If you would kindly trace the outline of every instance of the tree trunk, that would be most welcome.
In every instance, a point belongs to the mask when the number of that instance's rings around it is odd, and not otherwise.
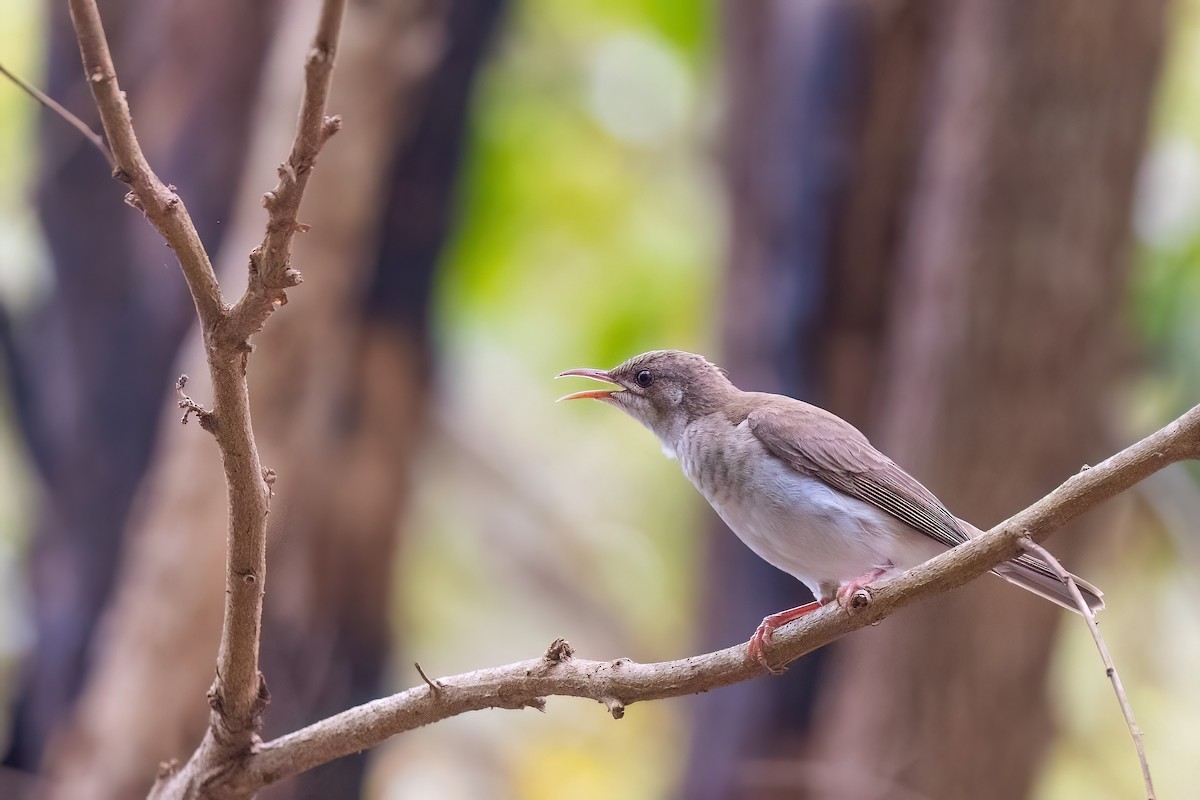
[[[892,300],[890,334],[875,417],[879,445],[925,481],[957,513],[986,528],[1051,488],[1090,460],[1106,452],[1104,416],[1121,361],[1120,324],[1128,260],[1130,207],[1163,37],[1162,3],[1011,2],[975,0],[953,6],[940,34],[930,116]],[[1058,625],[1066,619],[1057,608],[996,581],[982,581],[942,601],[924,605],[845,643],[815,727],[811,753],[840,782],[848,775],[866,778],[854,797],[893,797],[905,786],[928,798],[1011,798],[1027,796],[1053,729],[1044,680]],[[1053,540],[1058,553],[1081,552],[1094,543],[1072,526]]]
[[[1117,375],[1130,200],[1161,47],[1163,4],[970,0],[958,3],[900,2],[739,4],[728,29],[730,190],[733,213],[726,361],[746,388],[793,390],[854,422],[961,515],[986,527],[1045,492],[1105,448],[1101,416]],[[1043,683],[1060,611],[997,581],[982,581],[827,649],[828,663],[815,669],[805,662],[699,719],[686,797],[1025,797],[1051,730]],[[711,579],[714,598],[736,609],[767,597],[761,576],[740,586],[727,555]],[[722,629],[722,646],[748,635],[756,619]],[[1084,542],[1065,532],[1052,545],[1061,554]],[[757,616],[802,599],[794,596]],[[748,26],[759,35],[737,37]]]
[[[916,142],[916,104],[935,4],[924,0],[888,5],[828,2],[729,4],[724,18],[726,86],[729,105],[725,120],[724,163],[731,218],[722,358],[738,386],[782,392],[835,408],[852,421],[862,422],[865,404],[858,394],[877,369],[877,348],[886,320],[887,259],[891,258]],[[775,780],[759,761],[796,749],[807,731],[834,644],[792,665],[785,679],[744,683],[694,699],[695,733],[681,796],[691,798],[740,797],[763,791]],[[704,643],[717,648],[747,638],[764,615],[806,601],[808,592],[800,583],[757,558],[714,518],[704,612]]]

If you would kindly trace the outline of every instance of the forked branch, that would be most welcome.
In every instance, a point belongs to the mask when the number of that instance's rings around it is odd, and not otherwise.
[[[268,219],[263,244],[251,254],[247,291],[232,309],[225,302],[209,258],[175,186],[165,185],[151,169],[137,141],[125,95],[121,91],[95,0],[69,0],[85,72],[112,152],[114,175],[131,187],[125,201],[141,210],[175,252],[196,305],[214,394],[211,410],[187,397],[180,397],[186,414],[195,413],[217,441],[225,471],[229,509],[224,619],[215,680],[209,693],[210,725],[203,741],[184,768],[163,770],[153,792],[162,797],[210,797],[213,778],[225,773],[255,746],[263,710],[269,697],[258,664],[264,583],[266,524],[274,472],[262,468],[252,431],[246,375],[250,336],[261,329],[274,309],[286,302],[285,289],[300,283],[300,274],[289,266],[293,233],[303,228],[295,220],[303,194],[320,149],[341,123],[324,115],[346,0],[323,0],[316,34],[306,61],[306,83],[291,155],[280,168],[280,184],[265,197]]]

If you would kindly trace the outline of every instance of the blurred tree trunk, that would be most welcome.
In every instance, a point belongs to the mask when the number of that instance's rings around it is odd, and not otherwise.
[[[931,108],[892,300],[892,318],[875,414],[880,445],[926,481],[959,514],[986,528],[1035,499],[1109,449],[1104,418],[1123,359],[1120,332],[1128,260],[1131,201],[1163,38],[1163,3],[1009,2],[977,0],[952,6],[939,35]],[[1053,729],[1045,675],[1058,624],[1071,621],[1054,607],[993,580],[924,606],[846,643],[816,725],[812,753],[836,775],[875,775],[879,787],[860,791],[860,797],[893,797],[892,785],[908,786],[930,798],[1011,798],[1027,796]],[[1096,545],[1074,525],[1055,538],[1054,550],[1067,555]]]
[[[986,527],[1040,496],[1104,449],[1102,416],[1117,374],[1130,204],[1162,39],[1163,4],[970,0],[956,4],[864,1],[857,3],[765,4],[733,13],[728,41],[730,193],[734,207],[727,334],[734,377],[752,388],[795,387],[858,425],[961,515]],[[726,705],[717,725],[700,725],[684,797],[1014,798],[1027,795],[1051,731],[1044,678],[1061,612],[998,581],[982,581],[841,642],[820,670],[798,662],[786,678],[763,681],[752,701]],[[842,114],[829,114],[829,97],[779,87],[843,86]],[[807,380],[781,380],[765,371],[737,373],[744,363],[774,365],[776,377],[802,364]],[[774,126],[782,144],[738,147],[738,142]],[[724,565],[713,591],[736,608],[745,603],[726,582]],[[769,607],[761,607],[720,643],[743,639]],[[1066,555],[1089,541],[1065,531],[1053,545]],[[733,23],[756,26],[766,39],[739,38]],[[736,76],[759,71],[751,101]],[[789,342],[770,326],[782,319],[797,325]],[[757,342],[738,332],[738,319],[755,320]],[[785,193],[829,175],[820,192]],[[747,198],[745,176],[758,174],[758,200]],[[813,128],[841,146],[813,147]],[[713,739],[735,755],[714,757]],[[788,259],[772,271],[753,265]],[[816,708],[795,699],[816,694]],[[800,236],[809,247],[786,246]]]
[[[449,224],[470,87],[496,22],[501,2],[394,0],[350,4],[330,106],[347,124],[323,153],[300,214],[313,230],[297,241],[293,262],[307,278],[286,309],[256,339],[249,381],[262,460],[279,474],[269,533],[271,570],[264,622],[262,666],[272,693],[266,735],[283,732],[379,694],[390,637],[388,597],[394,544],[405,495],[407,469],[422,429],[429,378],[427,319],[431,280]],[[193,426],[182,427],[172,407],[162,420],[160,456],[140,490],[116,596],[96,642],[97,662],[70,725],[53,743],[46,765],[54,798],[120,798],[146,791],[159,761],[189,754],[208,719],[204,696],[212,677],[221,617],[226,509],[219,457],[209,437]],[[244,281],[247,254],[262,236],[261,198],[290,143],[301,84],[302,56],[313,27],[317,3],[296,1],[287,7],[264,71],[239,197],[218,269],[227,296],[236,297]],[[358,794],[365,758],[358,756],[271,789],[271,797],[350,797]],[[177,368],[193,375],[188,392],[201,401],[210,394],[198,338],[190,339]]]
[[[130,503],[151,456],[156,428],[145,423],[159,410],[177,350],[194,317],[191,301],[160,239],[139,215],[128,212],[100,154],[58,116],[44,111],[40,123],[39,209],[54,269],[54,292],[36,310],[13,310],[5,348],[12,372],[11,386],[20,427],[42,482],[42,503],[32,538],[30,571],[36,645],[25,663],[7,765],[36,771],[49,735],[76,699],[87,671],[90,636],[111,593]],[[139,136],[155,166],[183,189],[200,233],[216,256],[241,167],[262,52],[276,4],[188,1],[168,4],[109,2],[105,20],[126,91],[138,113]],[[50,6],[47,90],[99,130],[97,113],[82,74],[78,48],[65,3]],[[212,68],[194,69],[200,59]]]
[[[262,664],[275,701],[266,719],[266,736],[286,733],[385,693],[384,668],[393,645],[390,597],[398,527],[404,508],[410,466],[427,423],[426,405],[432,383],[428,324],[433,280],[450,227],[471,89],[499,18],[504,0],[455,0],[412,4],[404,43],[431,60],[410,64],[409,82],[394,103],[383,102],[373,81],[353,78],[361,98],[354,104],[391,114],[395,131],[376,167],[383,166],[377,204],[384,212],[376,220],[366,205],[347,218],[368,219],[375,228],[360,270],[327,332],[319,332],[296,357],[309,361],[305,409],[290,421],[278,416],[279,436],[296,436],[295,450],[284,458],[292,485],[281,491],[279,533],[287,540],[272,549],[274,577],[265,610],[268,641]],[[267,798],[357,797],[369,754],[360,752],[263,792]],[[332,218],[356,185],[349,180],[320,204],[306,202],[312,220]],[[273,363],[271,389],[282,406],[294,391],[295,366]],[[352,259],[356,242],[352,229],[330,257]],[[313,267],[354,273],[353,262]],[[386,40],[378,45],[378,55],[391,56]],[[296,325],[312,325],[312,319],[298,318]],[[295,426],[313,429],[297,437]]]
[[[723,360],[738,385],[802,397],[840,410],[847,419],[862,424],[865,401],[836,391],[839,385],[862,387],[877,368],[876,349],[886,320],[887,260],[891,255],[916,143],[917,98],[935,4],[924,0],[886,6],[822,0],[806,3],[727,4],[723,24],[727,98],[724,163],[732,219],[726,280]],[[796,746],[805,736],[834,645],[793,664],[785,678],[751,682],[695,698],[696,730],[682,797],[715,799],[755,792],[762,769],[747,762]],[[748,637],[764,615],[808,599],[804,586],[756,557],[714,517],[705,614],[705,643],[716,648]],[[832,351],[840,371],[831,382],[825,365]]]
[[[819,392],[818,357],[829,250],[836,233],[836,211],[845,201],[850,163],[849,132],[855,128],[862,89],[860,74],[864,33],[861,9],[835,0],[806,3],[726,4],[722,20],[725,60],[726,111],[723,162],[731,218],[721,357],[735,383],[744,387],[810,397]],[[745,755],[768,748],[771,739],[805,727],[827,655],[824,650],[793,665],[785,682],[751,681],[691,699],[696,731],[681,797],[717,800],[740,792]],[[765,614],[812,599],[804,586],[755,556],[711,513],[710,531],[702,648],[718,648],[748,637]]]

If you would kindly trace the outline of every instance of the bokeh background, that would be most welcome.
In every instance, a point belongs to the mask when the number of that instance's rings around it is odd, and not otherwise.
[[[821,404],[855,423],[963,516],[986,528],[1200,400],[1200,3],[1196,0],[725,0],[351,0],[330,109],[346,118],[311,181],[293,261],[306,280],[257,341],[250,384],[260,451],[279,476],[273,510],[263,667],[272,692],[268,736],[418,681],[414,660],[435,676],[531,657],[562,635],[588,658],[670,659],[744,640],[764,614],[804,601],[803,587],[755,560],[715,519],[645,430],[598,404],[553,405],[562,368],[611,365],[641,350],[675,346],[710,353],[745,388],[786,392]],[[186,371],[198,400],[207,394],[190,302],[175,262],[81,136],[0,81],[0,754],[0,797],[140,797],[161,760],[186,756],[200,737],[219,630],[224,499],[216,447],[173,408],[175,378]],[[458,717],[264,792],[268,798],[1096,798],[1140,796],[1140,774],[1117,707],[1082,623],[997,581],[981,580],[805,658],[787,673],[692,698],[633,706],[619,723],[592,702],[553,698],[546,713],[494,711]],[[178,186],[233,296],[266,216],[258,204],[290,139],[315,1],[107,0],[100,5],[140,136],[159,175]],[[1141,723],[1162,797],[1194,797],[1200,703],[1200,489],[1194,469],[1169,469],[1052,538],[1053,550],[1108,592],[1103,627]],[[5,0],[0,60],[95,124],[63,3]]]

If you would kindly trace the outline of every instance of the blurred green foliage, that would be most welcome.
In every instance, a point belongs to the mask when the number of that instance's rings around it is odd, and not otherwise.
[[[518,2],[477,100],[468,178],[462,192],[463,223],[441,275],[439,306],[442,336],[451,343],[482,335],[498,346],[531,356],[531,365],[548,370],[583,358],[610,365],[640,350],[670,345],[701,346],[711,332],[706,320],[719,259],[720,219],[717,190],[703,144],[711,117],[712,25],[707,4],[626,1],[622,2]]]
[[[674,346],[711,351],[713,297],[722,255],[722,200],[708,145],[714,120],[714,6],[678,1],[563,2],[516,2],[475,100],[467,173],[460,192],[461,222],[441,269],[436,299],[441,383],[437,405],[443,444],[424,466],[401,560],[397,610],[407,647],[435,659],[434,671],[450,672],[530,657],[564,634],[584,657],[676,658],[691,652],[696,578],[703,549],[701,510],[676,467],[661,457],[650,433],[598,404],[555,405],[552,400],[572,389],[551,379],[570,366],[609,366],[647,348]],[[638,705],[618,724],[592,703],[553,698],[548,715],[478,715],[399,742],[379,759],[379,780],[399,796],[418,796],[428,780],[442,797],[653,798],[669,795],[686,748],[685,703]],[[456,755],[465,744],[481,757],[467,770]],[[395,681],[406,686],[415,676],[402,668]]]
[[[1176,0],[1170,18],[1169,47],[1161,79],[1153,129],[1141,181],[1135,223],[1138,239],[1131,309],[1149,362],[1150,372],[1144,387],[1150,420],[1172,416],[1193,405],[1200,392],[1200,238],[1200,1]]]

